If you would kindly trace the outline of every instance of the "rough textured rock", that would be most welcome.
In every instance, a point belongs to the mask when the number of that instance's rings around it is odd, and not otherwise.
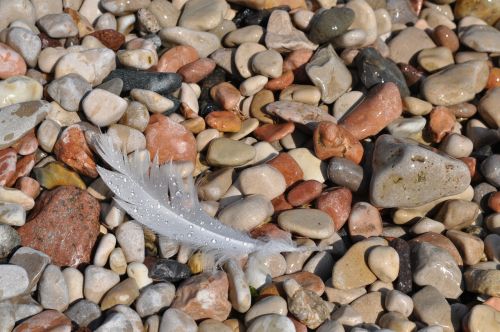
[[[23,245],[42,251],[51,257],[53,263],[60,266],[77,266],[82,263],[89,263],[92,249],[99,233],[99,219],[100,207],[98,201],[87,192],[77,188],[63,186],[51,191],[44,192],[40,197],[26,224],[18,229]]]

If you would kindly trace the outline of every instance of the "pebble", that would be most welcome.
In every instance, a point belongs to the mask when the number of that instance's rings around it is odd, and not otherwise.
[[[465,321],[464,325],[471,331],[490,330],[494,330],[499,328],[500,324],[498,318],[498,311],[496,311],[492,308],[486,305],[477,305],[472,308]]]
[[[460,40],[463,44],[472,49],[478,52],[499,52],[500,48],[498,45],[500,41],[500,34],[498,30],[492,27],[485,25],[473,25],[463,29],[460,33]]]
[[[444,296],[433,286],[430,285],[423,288],[412,296],[414,307],[414,313],[420,320],[428,325],[438,325],[442,327],[444,331],[453,331],[453,327],[451,319],[451,309]]]
[[[305,48],[306,49],[315,50],[318,46],[307,39],[306,35],[301,31],[293,27],[291,19],[287,12],[282,10],[273,10],[268,21],[266,30],[265,41],[266,46],[270,49],[274,49],[279,52],[288,51],[292,51]]]
[[[240,173],[237,182],[238,189],[245,195],[258,194],[264,195],[266,197],[271,200],[282,194],[286,190],[286,185],[284,177],[278,170],[271,166],[265,164],[263,165],[255,166],[246,169]],[[260,180],[259,182],[255,182],[256,178]]]
[[[370,323],[374,324],[380,317],[384,312],[383,303],[383,296],[381,292],[376,291],[372,291],[360,297],[351,303],[352,309],[360,315],[364,323]]]
[[[360,287],[368,285],[376,281],[377,277],[370,270],[365,261],[365,254],[369,248],[379,245],[385,245],[386,241],[377,237],[376,237],[360,241],[352,245],[340,260],[336,262],[333,268],[332,280],[332,284],[336,289],[346,290]]]
[[[335,225],[335,229],[338,230],[344,225],[347,220],[349,216],[351,211],[352,195],[350,191],[346,188],[337,188],[322,193],[316,201],[316,207],[330,215]]]
[[[181,45],[190,46],[196,50],[200,57],[204,58],[208,56],[220,47],[220,42],[218,37],[210,32],[198,31],[181,27],[169,27],[160,29],[159,36],[163,41]]]
[[[369,253],[367,263],[371,271],[376,275],[379,280],[386,282],[393,282],[397,277],[399,273],[399,258],[398,254],[395,249],[389,247],[385,247],[382,246],[373,248]]]
[[[354,138],[360,140],[378,133],[389,124],[398,118],[402,112],[402,101],[396,85],[392,82],[388,82],[372,88],[366,98],[355,108],[341,119],[339,123],[341,126],[352,134]]]
[[[483,254],[484,246],[483,241],[477,237],[473,235],[463,232],[455,230],[450,230],[446,232],[446,236],[450,239],[460,252],[463,262],[467,265],[473,265],[479,262]]]
[[[69,296],[68,287],[60,268],[57,266],[49,264],[45,269],[38,283],[38,296],[40,304],[46,309],[52,309],[61,312],[67,309],[69,302]]]
[[[101,311],[98,305],[90,301],[83,299],[71,305],[64,313],[67,317],[79,325],[79,326],[86,327],[92,324],[92,322],[97,321],[101,316]]]
[[[288,154],[292,157],[302,170],[303,174],[303,180],[315,180],[319,182],[323,183],[327,177],[326,172],[327,165],[322,161],[314,156],[314,155],[309,149],[305,148],[298,148],[289,151]]]
[[[270,330],[277,332],[291,332],[296,331],[295,327],[291,319],[285,316],[276,314],[269,314],[258,317],[254,320],[248,327],[246,331],[249,332],[267,331]]]
[[[42,17],[38,21],[38,25],[49,37],[54,38],[64,38],[73,37],[78,34],[78,29],[70,15],[65,13],[59,13],[57,14],[48,14]]]
[[[41,40],[36,34],[29,30],[23,28],[13,27],[6,31],[5,41],[7,45],[11,47],[22,56],[28,66],[32,67],[36,66],[38,60],[38,56],[41,50]]]
[[[47,310],[32,316],[25,320],[13,330],[17,332],[35,330],[49,330],[54,329],[65,330],[69,331],[71,328],[71,323],[70,319],[63,314],[54,310]]]
[[[0,59],[2,59],[2,66],[0,66],[0,79],[6,79],[14,76],[23,75],[26,73],[27,67],[25,62],[21,55],[13,49],[4,43],[0,43]]]
[[[105,320],[96,331],[100,332],[104,332],[110,330],[117,330],[128,331],[132,332],[133,330],[131,322],[127,318],[124,314],[119,312],[114,311],[107,315]]]
[[[488,69],[485,61],[474,60],[468,62],[457,64],[446,68],[426,78],[422,84],[422,92],[426,100],[436,105],[448,106],[468,101],[474,98],[475,94],[483,90],[487,83]]]
[[[28,290],[29,282],[27,271],[23,268],[17,265],[1,264],[0,267],[1,276],[0,279],[0,300],[8,299],[22,294]]]
[[[441,46],[446,47],[452,52],[456,52],[459,48],[459,40],[457,36],[453,30],[444,25],[438,25],[434,30],[432,36],[437,45]]]
[[[384,306],[387,311],[392,312],[397,312],[401,314],[405,317],[409,317],[413,311],[414,304],[413,303],[413,299],[407,295],[397,290],[391,290],[385,294]]]
[[[428,72],[433,72],[444,68],[450,65],[454,64],[453,54],[449,48],[445,47],[436,47],[434,48],[424,49],[418,53],[417,59],[420,66]]]
[[[260,225],[272,215],[274,211],[273,207],[269,198],[261,194],[254,194],[238,200],[223,208],[218,214],[218,218],[221,222],[241,231],[249,231]]]
[[[318,158],[322,160],[329,159],[332,157],[343,157],[357,164],[361,161],[364,149],[361,144],[351,133],[351,132],[333,123],[324,121],[326,122],[320,122],[314,130],[313,140],[315,153]]]
[[[192,133],[191,133],[181,125],[176,123],[169,118],[161,114],[155,114],[150,117],[150,121],[145,131],[146,141],[146,146],[152,159],[157,155],[159,163],[161,164],[172,161],[194,161],[196,156],[196,141]]]
[[[84,289],[83,289],[85,298],[95,303],[99,303],[105,294],[109,290],[119,283],[120,279],[118,274],[106,268],[90,265],[85,269],[84,276]]]
[[[278,223],[280,227],[286,230],[299,235],[315,239],[324,239],[330,237],[335,231],[333,222],[329,215],[321,210],[311,209],[296,209],[282,212],[278,217]]]
[[[208,146],[207,157],[207,161],[210,165],[217,166],[239,166],[248,162],[254,158],[256,154],[255,148],[242,142],[221,137],[221,138],[212,139]]]
[[[231,308],[231,303],[227,300],[228,292],[228,279],[226,273],[220,271],[214,274],[202,274],[192,277],[181,284],[177,290],[177,295],[172,304],[172,308],[180,309],[196,320],[204,318],[212,318],[218,320],[225,320],[229,315]]]
[[[354,20],[349,28],[354,29],[359,29],[364,31],[366,35],[363,41],[358,44],[352,46],[367,46],[375,42],[377,35],[377,26],[376,17],[374,12],[372,8],[366,1],[362,0],[355,0],[349,2],[346,7],[354,11]]]
[[[415,27],[404,29],[394,38],[388,43],[390,50],[390,59],[397,63],[404,63],[408,64],[413,57],[415,56],[421,51],[425,49],[431,49],[435,48],[435,44],[429,36],[422,30]],[[407,41],[410,40],[415,41],[408,45]]]
[[[251,60],[252,64],[252,70],[256,73],[268,77],[273,78],[277,78],[282,75],[283,59],[280,54],[276,51],[271,49],[271,50],[262,51],[254,55]]]
[[[444,155],[438,154],[409,141],[390,137],[383,134],[376,142],[374,154],[374,173],[372,179],[370,193],[371,201],[377,206],[384,206],[413,207],[422,205],[438,198],[457,194],[464,191],[469,181],[469,173],[464,164]],[[399,165],[392,165],[392,161],[377,159],[382,148],[384,156],[397,149]],[[449,173],[444,184],[440,182],[443,173]],[[408,175],[408,169],[412,169],[413,176]],[[400,167],[404,170],[404,174],[396,170]],[[407,181],[412,182],[411,186],[407,185]],[[392,179],[391,182],[381,179]],[[440,190],[436,190],[437,186]]]
[[[450,199],[445,202],[439,210],[435,218],[439,221],[442,222],[446,229],[454,229],[459,230],[466,227],[470,225],[474,222],[476,218],[479,213],[479,207],[476,203],[465,200],[455,199]]]
[[[498,166],[498,162],[500,159],[500,155],[496,154],[494,154],[490,156],[481,164],[481,172],[488,182],[493,185],[497,187],[497,188],[500,187],[500,169]]]
[[[244,320],[246,325],[250,325],[252,321],[261,316],[272,314],[280,315],[285,316],[288,312],[287,304],[286,300],[279,296],[269,296],[260,300],[254,304],[250,310],[246,312]]]
[[[336,37],[343,34],[351,25],[354,20],[355,13],[352,9],[345,7],[334,7],[319,13],[313,18],[308,36],[311,41],[317,44],[322,44],[331,41]]]
[[[227,34],[224,38],[224,45],[231,47],[237,46],[247,42],[254,43],[258,43],[261,39],[264,34],[264,30],[261,26],[257,25],[250,25],[245,27],[235,30]]]
[[[20,226],[24,225],[26,218],[26,213],[22,206],[14,203],[10,203],[0,202],[0,223],[13,226]]]
[[[143,104],[152,113],[164,113],[171,110],[174,106],[174,102],[167,98],[155,92],[147,90],[139,89],[132,89],[130,92],[131,97],[135,100]]]
[[[55,66],[55,78],[59,78],[72,73],[81,75],[86,81],[95,86],[103,82],[104,79],[116,68],[115,55],[112,50],[105,48],[94,48],[96,49],[83,50],[79,52],[71,52],[61,57]]]
[[[351,238],[355,241],[371,237],[372,236],[380,236],[382,233],[382,220],[380,214],[376,208],[368,203],[364,202],[358,202],[353,205],[348,221],[348,230]]]
[[[220,132],[232,132],[230,133],[238,132],[242,126],[242,122],[238,116],[234,113],[230,111],[219,111],[217,112],[211,112],[205,117],[205,121],[209,127],[216,129]]]
[[[354,59],[354,63],[359,72],[360,80],[366,88],[370,88],[378,84],[383,83],[392,82],[397,85],[401,95],[401,97],[406,97],[410,95],[407,84],[402,72],[395,63],[383,57],[378,51],[373,48],[365,48],[360,50],[358,54]]]
[[[500,127],[500,117],[494,111],[494,105],[497,104],[500,99],[500,87],[496,87],[487,91],[485,95],[481,99],[478,106],[478,111],[481,116],[490,127],[495,128]]]
[[[120,304],[129,305],[135,301],[139,295],[139,289],[136,282],[133,278],[128,278],[114,286],[106,293],[102,299],[101,304],[101,310],[106,310],[110,308]]]
[[[296,123],[305,125],[311,128],[315,128],[317,123],[323,121],[328,121],[336,123],[336,119],[320,108],[302,103],[291,101],[277,101],[275,102],[271,102],[265,106],[266,112],[279,117],[286,121],[290,121]]]
[[[348,90],[352,83],[352,78],[351,74],[341,59],[336,53],[333,47],[330,45],[326,47],[318,49],[305,67],[308,76],[314,85],[320,89],[321,93],[321,100],[325,103],[329,104],[333,102]]]
[[[415,283],[421,286],[432,285],[444,296],[448,298],[457,298],[462,293],[461,284],[462,276],[457,264],[449,253],[443,249],[427,243],[422,243],[412,248],[412,253],[415,263],[413,273],[413,279]]]
[[[68,288],[69,302],[70,304],[76,301],[83,298],[83,291],[84,277],[82,273],[78,270],[74,268],[68,267],[63,270],[62,273]]]

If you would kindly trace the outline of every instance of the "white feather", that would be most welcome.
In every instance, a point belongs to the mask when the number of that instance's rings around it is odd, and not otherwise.
[[[156,161],[151,163],[149,159],[137,153],[128,157],[114,147],[111,138],[101,133],[95,140],[95,146],[97,151],[102,158],[114,171],[98,166],[98,171],[102,179],[115,195],[115,199],[122,208],[139,223],[161,235],[182,243],[210,252],[214,252],[218,258],[234,257],[258,251],[273,252],[280,252],[301,250],[295,246],[291,240],[255,239],[246,234],[224,224],[208,215],[200,206],[192,178],[188,177],[187,184],[181,177],[177,168],[170,163],[160,166]]]

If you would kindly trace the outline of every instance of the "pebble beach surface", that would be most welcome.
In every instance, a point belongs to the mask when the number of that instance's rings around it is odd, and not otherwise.
[[[0,332],[84,331],[113,332],[390,332],[500,332],[500,0],[0,0]],[[264,251],[215,263],[212,255],[155,233],[133,220],[117,203],[96,169],[107,166],[96,153],[95,135],[106,132],[118,150],[177,165],[184,177],[193,177],[202,209],[223,223],[257,238],[292,238],[303,251],[270,254]]]

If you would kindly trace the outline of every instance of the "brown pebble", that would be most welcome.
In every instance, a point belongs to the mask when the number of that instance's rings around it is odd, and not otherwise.
[[[288,279],[293,279],[301,286],[305,289],[315,292],[316,294],[320,296],[324,293],[325,289],[325,285],[321,278],[315,274],[310,272],[302,271],[274,278],[273,281],[277,283],[278,291],[282,286],[283,282]]]
[[[57,331],[70,331],[72,327],[71,321],[68,317],[61,313],[55,310],[46,310],[28,318],[18,325],[16,327],[13,331],[16,332],[34,332]]]
[[[500,192],[497,191],[497,192],[491,194],[488,199],[488,207],[497,213],[500,213]]]
[[[191,118],[181,122],[182,125],[187,129],[194,134],[197,134],[206,129],[206,125],[205,120],[201,117],[197,117]]]
[[[240,91],[229,82],[223,82],[211,87],[210,94],[213,100],[217,102],[225,110],[231,110],[236,109],[241,99],[241,95]]]
[[[496,67],[492,68],[491,68],[489,75],[488,80],[486,87],[488,89],[492,89],[498,87],[500,87],[500,68]]]
[[[198,52],[193,47],[184,45],[179,45],[181,46],[176,46],[163,53],[159,59],[156,69],[159,72],[176,72],[182,67],[199,59]]]
[[[473,181],[476,181],[480,179],[480,175],[476,170],[476,166],[477,162],[475,158],[473,157],[461,157],[463,158],[458,158],[466,164],[469,170],[471,177]]]
[[[250,231],[250,235],[254,238],[258,238],[267,237],[275,239],[286,239],[290,237],[290,233],[287,232],[283,230],[276,225],[271,223],[266,223],[255,228]]]
[[[125,42],[125,36],[116,30],[110,29],[101,30],[95,31],[89,34],[89,35],[94,37],[98,39],[102,44],[116,52]]]
[[[91,254],[99,232],[100,203],[86,191],[72,186],[61,186],[53,190],[46,191],[38,198],[27,222],[18,229],[22,244],[43,252],[51,257],[53,264],[60,266],[77,266],[81,264],[90,262]]]
[[[294,73],[291,71],[285,71],[280,77],[274,78],[269,80],[266,84],[264,88],[268,90],[274,91],[278,91],[282,90],[291,85],[294,81]]]
[[[172,161],[188,161],[195,162],[197,152],[196,147],[196,141],[192,133],[187,130],[184,126],[173,121],[167,117],[161,114],[154,114],[150,117],[150,121],[145,131],[146,141],[146,146],[150,154],[152,161],[158,154],[158,160],[160,164]]]
[[[283,72],[291,70],[292,71],[294,71],[300,68],[305,66],[309,61],[313,55],[313,51],[308,49],[298,49],[289,53],[283,62]]]
[[[327,213],[333,220],[337,231],[341,229],[347,220],[351,212],[352,194],[350,190],[344,187],[340,187],[323,193],[321,195],[316,201],[316,207],[321,210]]]
[[[284,194],[281,194],[281,195],[273,199],[271,202],[273,206],[274,210],[275,213],[292,209],[293,207],[286,199]]]
[[[49,47],[59,47],[63,46],[61,40],[49,37],[46,33],[42,32],[37,36],[40,38],[41,42],[41,48],[43,49]]]
[[[291,185],[300,180],[302,180],[304,175],[302,170],[298,164],[288,153],[282,152],[275,158],[271,160],[267,163],[277,169],[284,176],[287,188]]]
[[[408,64],[399,63],[398,66],[405,78],[408,87],[411,87],[416,84],[420,82],[425,76],[423,72]]]
[[[234,112],[228,111],[216,111],[208,114],[205,118],[206,124],[210,127],[216,129],[221,132],[238,132],[241,128],[242,123],[240,119]]]
[[[13,182],[14,180],[15,181],[19,178],[24,176],[28,176],[32,170],[35,165],[35,159],[36,157],[34,152],[33,154],[25,156],[21,158],[17,161],[16,167],[16,171]],[[14,184],[14,182],[10,183],[10,186]]]
[[[215,69],[216,65],[215,61],[211,59],[207,58],[202,58],[190,63],[183,66],[176,72],[182,76],[184,82],[189,83],[197,83],[207,77]]]
[[[401,96],[397,85],[392,82],[380,84],[371,89],[367,96],[354,110],[350,112],[341,119],[340,124],[343,128],[350,132],[354,138],[360,140],[379,133],[382,130],[390,123],[401,116],[403,108],[402,103]]]
[[[26,176],[18,179],[17,179],[15,187],[20,190],[27,195],[33,198],[37,198],[40,193],[40,184],[34,179],[30,177]]]
[[[318,197],[321,193],[323,186],[323,184],[315,180],[308,180],[298,184],[291,189],[288,193],[286,197],[288,202],[292,205],[297,207],[309,203]]]
[[[262,141],[273,142],[281,139],[287,135],[292,133],[295,129],[295,126],[293,122],[286,122],[288,123],[276,124],[265,124],[259,127],[254,130],[253,135],[258,139]]]
[[[459,40],[455,32],[446,26],[442,25],[438,25],[434,30],[432,36],[437,45],[445,47],[449,49],[454,53],[458,50],[460,45]]]
[[[433,140],[438,143],[446,136],[446,134],[452,131],[456,121],[455,116],[452,111],[448,108],[443,106],[439,106],[431,111],[429,118],[429,129],[432,135]]]
[[[342,157],[350,160],[359,165],[363,156],[364,149],[360,142],[347,130],[339,126],[332,122],[323,121],[318,124],[314,130],[313,138],[314,146],[314,150],[317,157],[322,160],[329,159],[333,157]]]
[[[13,145],[12,146],[13,150],[14,148],[18,154],[23,155],[28,155],[33,153],[37,150],[38,146],[38,141],[36,137],[34,129],[32,129]]]
[[[64,130],[54,145],[54,151],[56,158],[72,168],[79,173],[89,177],[96,178],[98,175],[95,162],[94,163],[93,155],[86,141],[84,132],[80,126],[77,124],[69,127]]]

